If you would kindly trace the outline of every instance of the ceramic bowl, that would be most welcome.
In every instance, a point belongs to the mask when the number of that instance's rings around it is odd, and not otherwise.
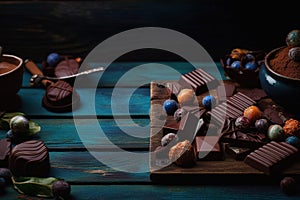
[[[24,67],[23,66],[23,60],[20,58],[16,56],[7,54],[3,54],[0,58],[0,92],[1,96],[0,103],[0,109],[3,110],[10,110],[18,106],[17,104],[20,104],[20,102],[17,98],[17,94],[20,89],[22,85]]]
[[[242,59],[232,59],[231,55],[229,54],[220,60],[222,66],[224,70],[226,76],[227,76],[232,80],[239,84],[240,86],[245,87],[253,88],[254,87],[260,87],[259,75],[260,67],[264,60],[265,54],[264,52],[260,51],[256,51],[252,54],[254,57],[254,61],[257,66],[258,67],[254,70],[250,70],[245,67],[247,61],[245,57],[240,58]],[[241,66],[239,69],[235,68],[234,69],[231,65],[235,60],[239,60],[241,62]]]
[[[265,56],[265,60],[264,64],[260,67],[259,77],[260,83],[262,88],[270,98],[283,107],[295,114],[300,114],[300,79],[292,78],[282,75],[276,72],[272,69],[270,65],[270,61],[278,51],[285,47],[280,47],[271,51]]]

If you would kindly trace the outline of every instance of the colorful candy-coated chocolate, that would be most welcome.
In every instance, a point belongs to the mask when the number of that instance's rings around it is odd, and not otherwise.
[[[274,124],[269,126],[267,134],[269,139],[273,141],[281,141],[283,138],[284,134],[282,126],[281,126],[278,124]]]
[[[57,65],[60,60],[60,55],[57,53],[50,53],[47,57],[47,63],[50,64],[48,65],[53,67]]]
[[[241,67],[241,61],[237,60],[233,62],[232,62],[230,66],[235,69],[240,69]]]
[[[250,124],[251,124],[250,120],[246,117],[245,116],[241,116],[239,117],[235,120],[235,124],[236,128],[241,129],[245,129],[249,128]]]
[[[295,61],[300,61],[300,47],[294,47],[290,49],[288,53],[288,55],[290,58],[291,59]]]
[[[174,115],[175,112],[178,108],[178,103],[174,100],[172,99],[168,99],[164,101],[163,106],[164,109],[168,116],[169,115]]]
[[[174,142],[177,142],[178,140],[178,136],[174,133],[170,133],[166,134],[166,135],[162,137],[161,141],[161,145],[164,147],[168,145],[170,142],[174,140]]]
[[[180,121],[184,115],[185,115],[187,111],[183,110],[185,109],[179,108],[175,111],[174,115],[174,119],[177,121]]]
[[[211,108],[213,108],[215,106],[216,102],[216,100],[214,96],[212,95],[206,95],[208,96],[204,96],[202,100],[202,104],[207,110],[211,110]]]
[[[288,137],[287,137],[285,141],[290,144],[296,147],[296,148],[300,148],[300,139],[296,136],[290,136]]]
[[[245,64],[245,68],[252,71],[256,70],[258,66],[257,65],[255,62],[248,62]]]
[[[287,34],[286,38],[286,42],[287,46],[299,46],[300,44],[300,30],[296,29],[291,31]]]
[[[268,120],[263,118],[261,119],[256,120],[255,124],[255,128],[259,131],[263,133],[266,133],[268,129],[269,125],[268,121],[266,121]]]
[[[244,110],[244,112],[243,116],[247,117],[249,119],[251,123],[256,123],[254,122],[262,117],[262,113],[260,109],[257,106],[253,105],[248,107]]]
[[[181,106],[186,105],[193,105],[196,99],[196,97],[193,89],[192,89],[184,88],[186,89],[182,89],[178,94],[177,97],[178,101]]]

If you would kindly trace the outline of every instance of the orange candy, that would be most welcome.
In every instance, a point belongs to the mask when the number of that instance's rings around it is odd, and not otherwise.
[[[256,106],[253,105],[248,107],[244,110],[244,116],[248,118],[251,122],[252,123],[256,123],[254,122],[262,117],[262,113],[260,109]]]
[[[191,89],[182,89],[179,93],[177,97],[178,101],[181,106],[184,105],[192,105],[196,99],[196,97],[194,91]]]

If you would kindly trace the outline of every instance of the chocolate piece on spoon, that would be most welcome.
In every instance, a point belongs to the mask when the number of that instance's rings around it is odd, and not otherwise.
[[[69,112],[71,111],[79,105],[80,97],[78,94],[68,82],[61,80],[54,82],[50,80],[44,79],[37,80],[42,83],[45,87],[46,88],[46,92],[43,98],[42,103],[43,106],[50,111],[55,112]],[[26,61],[25,59],[25,66],[32,74],[43,77],[43,74],[36,64],[32,61],[27,59]]]

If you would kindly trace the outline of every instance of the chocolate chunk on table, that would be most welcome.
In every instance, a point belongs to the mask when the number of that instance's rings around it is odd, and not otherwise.
[[[297,158],[299,155],[299,150],[293,146],[285,142],[279,142],[271,141],[271,142],[265,145],[254,151],[248,155],[246,157],[244,161],[247,164],[258,170],[270,175],[270,174],[279,173],[285,168],[289,165],[290,165],[299,158]]]
[[[208,91],[208,89],[211,89],[217,87],[219,84],[219,82],[211,75],[202,69],[196,69],[192,71],[182,75],[179,80],[178,82],[184,87],[182,88],[192,88],[194,91],[196,95],[198,95],[204,92]]]
[[[4,168],[8,167],[8,160],[11,149],[11,141],[9,139],[5,138],[0,140],[0,167],[6,167]]]
[[[240,161],[244,160],[247,155],[253,151],[253,149],[251,148],[247,148],[231,146],[230,144],[226,143],[224,146],[225,152],[236,160]]]
[[[224,143],[228,143],[232,146],[247,148],[256,149],[260,147],[269,142],[269,140],[267,136],[263,133],[257,132],[259,131],[249,129],[249,130],[237,130],[234,124],[236,119],[226,119],[222,130],[220,134],[220,141]]]
[[[215,160],[213,161],[219,160],[223,160],[225,159],[224,154],[222,147],[222,146],[219,142],[219,137],[217,136],[196,136],[195,141],[195,145],[196,155],[198,160]]]

